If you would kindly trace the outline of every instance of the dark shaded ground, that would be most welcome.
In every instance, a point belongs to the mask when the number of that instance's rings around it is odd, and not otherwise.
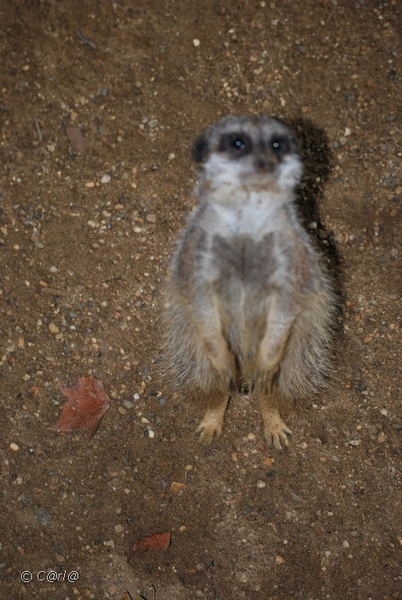
[[[401,6],[399,2],[312,0],[266,2],[167,0],[112,1],[0,0],[0,115],[1,139],[0,220],[1,302],[0,395],[2,503],[0,522],[1,599],[122,599],[125,592],[151,600],[392,599],[402,598],[401,451],[401,200],[402,196],[401,143]],[[228,112],[277,115],[295,123],[307,142],[308,176],[300,196],[317,201],[322,221],[311,211],[305,222],[330,253],[344,295],[344,315],[337,350],[337,367],[330,394],[289,423],[295,434],[288,455],[266,449],[260,434],[258,406],[246,397],[230,405],[223,437],[211,448],[200,447],[194,436],[198,413],[179,396],[172,397],[163,390],[158,365],[162,338],[157,322],[163,303],[163,282],[173,243],[191,207],[195,174],[188,154],[192,141],[202,128]],[[61,434],[47,429],[58,418],[63,398],[59,389],[90,373],[100,378],[116,401],[91,441],[85,434]],[[130,557],[130,548],[142,535],[172,531],[171,548]],[[85,156],[73,152],[64,129],[79,125],[89,148]],[[23,571],[32,571],[33,582],[25,584],[19,579]],[[42,581],[46,572],[55,571],[61,581]],[[66,581],[73,571],[80,575],[74,583]],[[174,481],[188,486],[176,492]]]

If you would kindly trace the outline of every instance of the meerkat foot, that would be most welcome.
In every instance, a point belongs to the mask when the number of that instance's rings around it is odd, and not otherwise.
[[[264,433],[265,438],[268,445],[273,445],[276,449],[281,450],[287,449],[289,445],[289,441],[288,436],[292,436],[292,431],[287,426],[282,419],[277,409],[267,409],[262,413]]]
[[[224,414],[226,406],[226,401],[223,406],[216,408],[206,410],[202,419],[197,429],[197,433],[199,433],[199,439],[202,444],[211,444],[214,439],[218,439],[220,437],[224,420]]]

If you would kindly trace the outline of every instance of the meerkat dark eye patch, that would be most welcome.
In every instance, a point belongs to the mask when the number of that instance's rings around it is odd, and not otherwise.
[[[272,150],[279,158],[287,154],[291,151],[291,142],[288,137],[279,135],[272,137],[270,144]]]
[[[234,157],[238,156],[238,157],[242,156],[251,152],[253,147],[251,138],[247,134],[234,132],[235,133],[224,134],[221,138],[219,148],[220,152],[228,152]]]
[[[193,145],[192,152],[192,156],[195,162],[200,163],[204,162],[207,157],[209,150],[208,142],[205,135],[202,134],[196,139]]]

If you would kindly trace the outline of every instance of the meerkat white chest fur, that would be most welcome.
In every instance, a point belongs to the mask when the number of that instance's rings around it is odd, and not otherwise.
[[[228,236],[234,236],[245,235],[250,236],[257,240],[266,234],[267,231],[276,229],[275,220],[278,214],[278,207],[274,205],[275,199],[269,192],[263,191],[246,191],[238,187],[231,186],[230,193],[231,204],[229,205],[214,201],[213,196],[209,199],[216,217],[213,222],[213,230],[211,227],[210,234],[217,233],[222,234],[223,229]],[[222,191],[222,196],[227,193],[226,189]],[[216,196],[220,193],[217,189]]]
[[[295,137],[286,125],[274,119],[229,116],[208,129],[195,142],[192,154],[201,167],[196,193],[200,202],[180,240],[173,261],[167,292],[169,307],[166,312],[166,368],[186,395],[203,404],[205,413],[199,428],[201,440],[208,443],[220,435],[229,392],[248,380],[259,398],[266,440],[278,448],[288,445],[289,430],[282,420],[279,411],[289,409],[296,401],[321,387],[329,368],[328,353],[334,309],[334,298],[313,246],[299,221],[294,203],[294,190],[301,177],[302,167]]]

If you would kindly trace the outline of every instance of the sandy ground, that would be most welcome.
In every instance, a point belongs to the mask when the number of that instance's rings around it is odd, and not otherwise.
[[[399,1],[353,0],[246,1],[212,0],[101,1],[1,0],[0,5],[0,266],[0,456],[1,472],[0,557],[1,599],[78,599],[232,600],[386,600],[402,598],[401,443],[402,428],[401,383],[401,220],[402,176],[401,52],[402,8]],[[174,242],[194,203],[191,193],[196,179],[189,152],[194,138],[202,129],[226,113],[263,114],[283,117],[294,125],[305,144],[306,176],[299,197],[320,210],[306,214],[306,224],[327,258],[344,299],[331,390],[289,421],[294,434],[289,453],[274,452],[263,443],[257,404],[251,398],[237,398],[229,407],[223,437],[211,447],[200,447],[194,434],[199,413],[185,398],[165,391],[160,375],[161,333],[158,320],[163,304],[163,284]],[[65,400],[59,389],[93,372],[115,400],[92,440],[84,433],[61,433],[50,430]],[[171,532],[171,547],[130,556],[133,544],[146,535]],[[81,131],[87,148],[73,146],[65,131],[74,126]],[[24,571],[33,574],[30,583],[21,580]]]

